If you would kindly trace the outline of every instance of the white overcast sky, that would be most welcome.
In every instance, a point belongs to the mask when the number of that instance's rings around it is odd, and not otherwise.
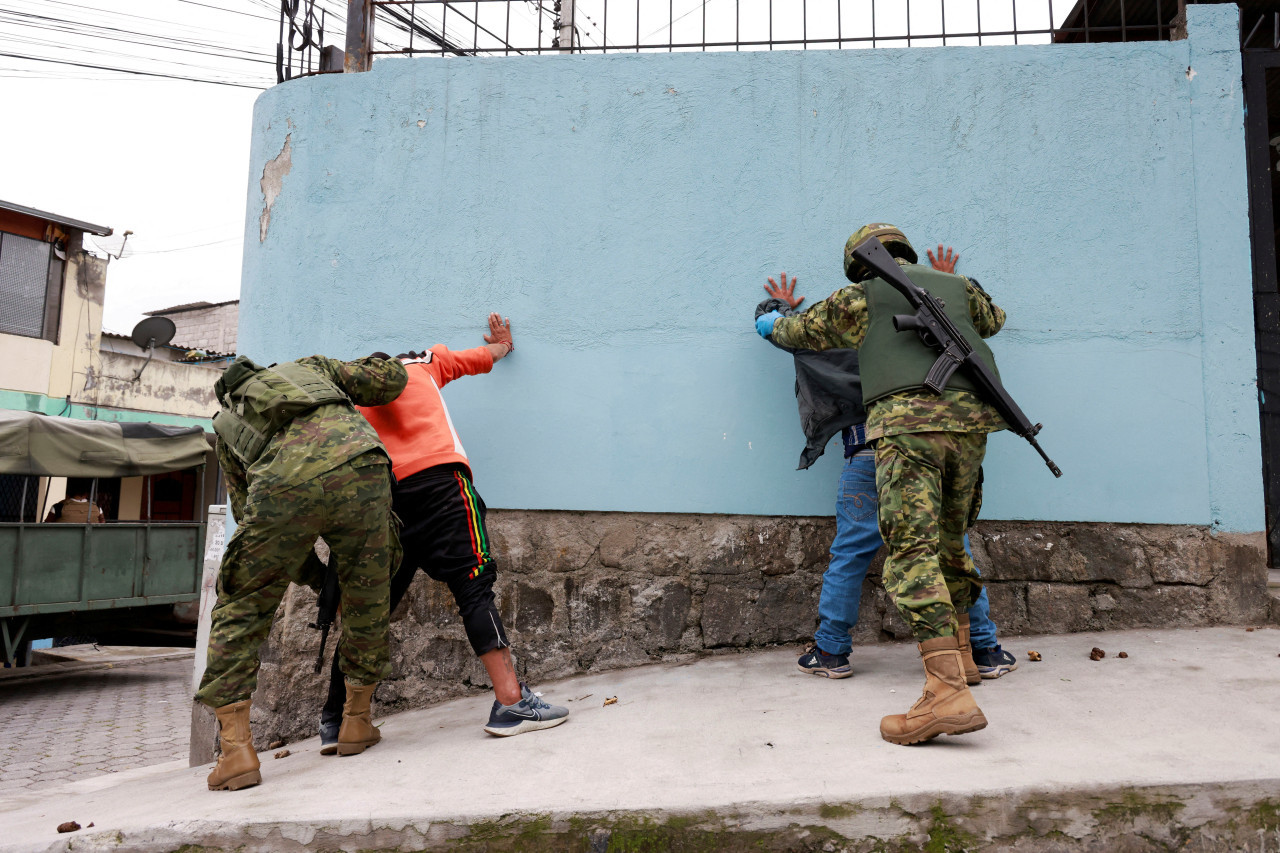
[[[0,199],[113,228],[117,237],[132,229],[128,247],[134,252],[109,263],[104,327],[127,334],[143,312],[194,301],[221,301],[238,298],[252,104],[260,89],[143,76],[20,58],[11,54],[209,79],[220,79],[266,87],[274,82],[274,53],[278,24],[268,5],[245,0],[200,0],[209,6],[171,0],[7,0],[0,11],[0,54],[0,101],[6,115],[6,132],[0,135]],[[153,46],[157,34],[186,41],[169,43],[178,50]],[[227,53],[235,50],[235,59],[197,53]],[[86,33],[84,24],[101,25]]]
[[[275,81],[274,57],[279,31],[279,0],[6,0],[0,11],[0,103],[5,119],[0,141],[0,199],[115,229],[114,245],[131,229],[127,254],[109,265],[104,327],[125,334],[148,311],[195,301],[218,302],[238,298],[249,164],[250,125],[254,99]],[[775,39],[801,37],[800,0],[610,0],[607,23],[601,0],[579,0],[579,43],[590,50],[607,38],[609,44],[649,43],[767,39],[772,6]],[[905,0],[807,0],[809,38],[833,32],[838,7],[843,35],[869,35],[873,5],[878,36],[905,34]],[[519,44],[535,44],[536,3],[511,2],[511,30],[506,30],[506,3],[467,3],[455,3],[444,25],[450,37],[465,43],[474,35],[476,21]],[[1047,26],[1050,13],[1059,23],[1073,3],[1068,0],[981,0],[983,31],[1011,27],[1015,9],[1022,29]],[[911,29],[915,34],[940,32],[942,0],[911,0]],[[947,32],[974,31],[980,0],[946,0]],[[328,8],[326,42],[342,44],[344,0],[320,0]],[[407,45],[408,37],[381,21],[375,29],[381,48]],[[130,74],[89,65],[222,82],[212,83]],[[419,7],[415,14],[439,25],[439,7]],[[545,0],[544,37],[549,42],[553,3]],[[976,43],[976,39],[952,39],[948,43]]]

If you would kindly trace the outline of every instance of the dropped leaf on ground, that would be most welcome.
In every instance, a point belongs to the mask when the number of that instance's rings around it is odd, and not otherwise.
[[[602,706],[607,706],[618,703],[618,699],[615,695],[615,697],[607,697],[604,702]]]

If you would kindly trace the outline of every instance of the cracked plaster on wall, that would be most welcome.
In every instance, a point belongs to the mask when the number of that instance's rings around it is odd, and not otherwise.
[[[264,242],[268,232],[271,208],[281,192],[283,179],[291,170],[291,133],[287,135],[280,153],[264,166],[260,185],[264,198],[264,207],[260,219],[260,242]]]

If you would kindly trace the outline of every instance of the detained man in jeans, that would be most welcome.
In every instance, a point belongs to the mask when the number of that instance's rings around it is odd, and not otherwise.
[[[842,434],[845,460],[836,495],[836,533],[830,548],[831,559],[823,578],[819,607],[819,624],[812,647],[797,662],[802,671],[829,678],[846,678],[854,674],[847,658],[851,649],[850,631],[857,622],[863,583],[869,567],[882,542],[877,520],[878,510],[874,449],[865,443],[865,421],[856,351],[835,349],[824,352],[791,349],[774,344],[795,355],[797,401],[807,442],[798,467],[807,468],[823,453],[826,443],[837,431]],[[966,673],[968,683],[997,678],[1018,668],[1015,657],[999,647],[996,625],[990,620],[988,596],[985,587],[967,616],[973,657],[978,671]],[[797,281],[782,274],[779,283],[771,278],[765,288],[770,297],[757,306],[756,318],[774,310],[791,315],[804,299],[793,295]],[[959,256],[939,245],[936,258],[932,250],[927,253],[934,268],[953,273]]]

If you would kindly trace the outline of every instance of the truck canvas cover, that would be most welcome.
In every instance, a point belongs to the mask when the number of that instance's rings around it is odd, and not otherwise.
[[[29,412],[0,410],[0,474],[81,477],[128,477],[175,471],[204,464],[209,446],[201,427],[180,427],[152,424],[77,420]]]

